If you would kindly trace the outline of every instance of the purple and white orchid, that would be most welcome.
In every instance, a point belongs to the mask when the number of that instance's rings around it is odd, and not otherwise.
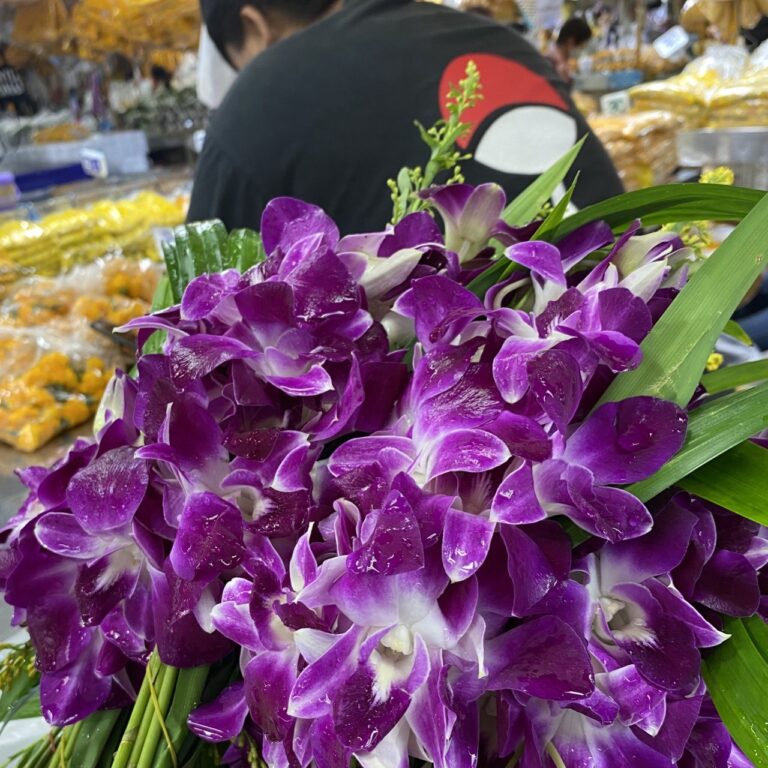
[[[685,493],[646,506],[626,487],[652,476],[682,448],[687,432],[687,410],[650,396],[597,405],[615,375],[639,365],[642,343],[687,275],[687,255],[674,235],[615,238],[607,224],[594,222],[555,243],[530,240],[537,227],[513,231],[501,219],[506,200],[500,187],[459,185],[433,190],[425,198],[445,219],[444,236],[429,212],[413,214],[385,232],[343,237],[324,211],[292,199],[275,200],[264,212],[262,231],[267,260],[242,275],[233,270],[192,280],[179,305],[134,322],[141,350],[156,330],[165,334],[161,352],[139,355],[137,379],[119,375],[105,399],[96,440],[78,442],[61,462],[21,473],[30,497],[3,533],[0,581],[17,625],[26,625],[36,648],[44,716],[53,724],[68,724],[134,698],[150,652],[177,668],[213,664],[237,650],[240,665],[224,691],[192,713],[188,727],[202,740],[230,745],[224,761],[246,766],[254,749],[268,768],[408,768],[417,760],[441,768],[660,768],[673,765],[748,768],[712,707],[701,674],[701,652],[724,641],[718,616],[768,615],[768,531]],[[496,256],[509,261],[509,277],[478,298],[469,288]]]

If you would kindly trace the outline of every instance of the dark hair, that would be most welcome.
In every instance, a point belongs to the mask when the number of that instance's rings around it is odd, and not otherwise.
[[[240,16],[242,8],[248,5],[255,8],[267,16],[275,16],[301,23],[310,23],[316,20],[334,4],[335,0],[201,0],[202,16],[209,34],[221,53],[226,55],[226,46],[241,47],[244,42],[244,31]]]
[[[588,23],[581,17],[572,17],[563,24],[558,35],[557,43],[561,45],[570,40],[576,45],[581,45],[589,41],[592,36],[592,32]]]
[[[151,76],[156,82],[169,85],[172,79],[170,72],[163,66],[155,64],[151,68]]]

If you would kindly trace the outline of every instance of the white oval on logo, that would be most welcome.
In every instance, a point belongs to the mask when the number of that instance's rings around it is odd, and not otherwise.
[[[495,170],[516,175],[538,175],[547,170],[573,146],[577,138],[577,124],[569,114],[547,106],[524,106],[510,110],[498,118],[483,135],[474,156],[476,161]]]

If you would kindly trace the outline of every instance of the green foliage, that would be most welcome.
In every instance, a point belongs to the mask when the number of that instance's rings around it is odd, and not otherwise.
[[[555,164],[539,177],[524,191],[509,204],[502,215],[503,220],[510,226],[515,227],[525,226],[534,220],[550,200],[553,194],[571,169],[586,140],[585,136],[568,151]]]
[[[740,221],[766,196],[763,191],[718,185],[692,184],[677,184],[630,192],[587,207],[564,220],[553,236],[552,241],[556,242],[567,234],[588,223],[599,220],[605,221],[616,231],[622,231],[635,220],[640,219],[645,227],[665,225],[670,223],[698,221],[709,219],[719,221]]]
[[[724,332],[747,346],[751,346],[753,342],[746,332],[741,327],[736,321],[731,320],[725,325]]]
[[[681,405],[686,405],[697,387],[709,356],[719,336],[751,286],[766,267],[768,234],[768,197],[763,197],[722,245],[704,264],[665,313],[642,344],[643,361],[637,369],[617,376],[600,402],[618,401],[638,395],[649,395],[672,400]],[[700,185],[691,185],[698,190],[723,194],[738,192],[737,188]]]
[[[716,399],[692,411],[690,415],[688,433],[683,449],[655,474],[642,482],[630,486],[628,490],[646,502],[727,451],[768,426],[768,382],[757,387]]]
[[[236,230],[229,234],[219,220],[183,225],[175,229],[173,242],[164,244],[164,256],[167,268],[168,285],[161,284],[156,295],[154,310],[161,309],[179,302],[187,285],[196,277],[232,268],[242,272],[263,261],[266,257],[259,234],[249,230]]]
[[[755,383],[768,380],[768,360],[762,359],[755,361],[732,366],[727,366],[706,374],[701,378],[701,384],[709,394],[717,394]]]
[[[768,768],[768,695],[768,625],[758,616],[743,620],[726,618],[723,630],[731,635],[731,639],[710,651],[704,660],[703,674],[708,690],[721,717],[732,737],[756,768]]]
[[[38,688],[39,674],[34,666],[35,654],[31,642],[19,645],[7,644],[0,645],[0,651],[5,651],[6,655],[0,663],[0,718],[3,729],[10,721],[40,716],[39,692]]]
[[[768,497],[768,450],[749,441],[736,446],[678,482],[679,487],[706,500],[719,505],[739,515],[764,525],[768,526],[768,508],[765,501]]]
[[[420,193],[434,185],[440,174],[451,174],[443,183],[451,184],[464,182],[459,162],[471,157],[457,150],[456,143],[473,127],[462,119],[465,112],[476,105],[482,97],[479,71],[475,63],[471,60],[467,65],[465,78],[456,85],[452,84],[446,102],[448,120],[441,119],[429,130],[417,122],[417,126],[422,139],[432,152],[426,167],[402,168],[395,180],[389,180],[388,185],[392,194],[393,208],[392,224],[396,224],[409,214],[428,209],[429,203],[421,198]]]

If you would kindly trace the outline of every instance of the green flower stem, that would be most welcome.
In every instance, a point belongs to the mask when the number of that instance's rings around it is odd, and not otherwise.
[[[52,748],[55,750],[55,744],[59,734],[59,730],[57,729],[52,731],[29,749],[23,760],[20,761],[17,768],[43,768],[48,765],[51,754]]]
[[[210,667],[197,667],[199,668],[179,670],[175,693],[166,723],[171,744],[177,752],[189,734],[187,719],[189,715],[201,702],[202,695],[210,674]],[[169,744],[165,742],[160,744],[155,763],[156,768],[171,768],[174,764]]]
[[[79,735],[82,729],[83,720],[70,728],[66,729],[63,733],[59,749],[63,748],[65,765],[69,766],[71,758],[78,740]]]
[[[151,689],[148,686],[149,698],[145,706],[141,722],[133,746],[128,762],[128,768],[135,768],[139,763],[143,748],[152,723],[156,716],[156,713],[151,700]],[[155,689],[161,687],[165,678],[167,667],[161,666],[154,680]]]
[[[39,751],[42,742],[36,742],[36,743],[16,754],[7,762],[3,764],[3,768],[6,768],[14,760],[18,758],[18,763],[16,764],[16,768],[27,768],[31,765],[32,755]]]
[[[137,768],[155,768],[155,755],[162,735],[168,738],[165,721],[176,685],[179,670],[173,667],[167,666],[160,686],[150,706],[153,712],[153,716],[147,737],[144,742]]]
[[[62,738],[58,751],[64,758],[57,768],[65,765],[69,768],[100,768],[111,763],[113,753],[122,737],[129,714],[128,710],[113,709],[97,711],[81,723],[79,730],[68,729]]]
[[[150,698],[149,677],[155,678],[162,666],[159,657],[155,651],[150,658],[142,685],[132,710],[128,724],[112,763],[112,768],[127,768],[128,763],[141,726],[145,711]]]

